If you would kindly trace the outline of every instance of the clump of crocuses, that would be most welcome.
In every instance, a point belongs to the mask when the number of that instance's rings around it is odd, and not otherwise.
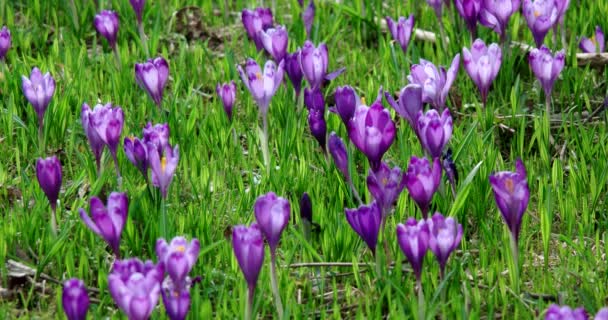
[[[424,59],[420,59],[420,63],[412,65],[408,79],[409,83],[418,84],[423,88],[423,92],[422,99],[424,103],[428,103],[434,108],[442,111],[446,106],[447,97],[452,84],[456,78],[460,63],[460,54],[457,54],[454,58],[447,72],[444,67],[437,68],[434,64]]]
[[[158,57],[153,59],[150,59],[143,63],[135,63],[135,78],[139,86],[146,90],[146,91],[160,110],[163,97],[163,93],[166,86],[169,74],[169,67],[167,61],[162,57]]]
[[[556,52],[554,56],[547,47],[543,45],[540,49],[536,48],[531,51],[528,57],[529,64],[533,72],[543,88],[545,95],[546,112],[548,116],[550,112],[550,105],[551,95],[555,81],[558,77],[565,65],[565,51],[563,50]]]
[[[407,54],[407,49],[409,45],[411,37],[415,22],[414,15],[410,15],[407,19],[403,17],[399,17],[397,21],[395,21],[391,18],[387,16],[386,21],[388,28],[393,38],[401,47],[403,52]]]
[[[546,310],[544,320],[586,320],[589,318],[586,312],[583,307],[578,307],[580,308],[573,309],[568,306],[561,306],[553,304]]]
[[[493,43],[488,47],[481,39],[476,39],[473,44],[470,50],[467,48],[463,48],[463,62],[466,72],[476,85],[480,92],[483,105],[486,106],[488,93],[492,83],[498,74],[502,61],[502,50],[497,44]]]
[[[47,197],[52,209],[51,222],[52,231],[56,234],[57,230],[56,210],[58,198],[62,182],[62,170],[60,162],[56,156],[52,156],[44,159],[39,158],[36,163],[36,173],[37,179],[41,188]]]
[[[605,51],[605,43],[606,43],[604,34],[602,30],[599,26],[596,26],[595,33],[592,38],[581,37],[580,41],[579,46],[582,51],[586,53],[601,53]]]
[[[163,273],[163,269],[161,264],[156,265],[150,261],[143,262],[136,258],[122,260],[118,260],[114,262],[111,272],[108,277],[108,285],[110,293],[114,301],[118,306],[130,320],[144,320],[150,317],[159,300]]]
[[[264,241],[262,233],[257,224],[253,223],[249,228],[243,225],[237,225],[232,228],[232,242],[233,250],[240,268],[243,273],[248,286],[247,303],[247,307],[244,319],[251,319],[254,292],[261,268],[262,268],[264,257]]]
[[[10,30],[5,26],[4,25],[0,31],[0,62],[4,61],[5,59],[6,54],[10,48],[11,46],[11,37]]]
[[[289,221],[291,208],[289,202],[285,198],[279,197],[274,192],[270,192],[257,198],[255,203],[254,210],[256,220],[261,231],[269,245],[271,256],[271,282],[276,306],[279,317],[283,317],[283,307],[278,289],[278,285],[276,267],[276,250],[282,233]]]
[[[80,208],[79,211],[80,217],[88,228],[103,239],[113,251],[114,255],[118,258],[120,257],[120,250],[119,250],[122,232],[126,222],[128,213],[128,199],[125,193],[112,192],[107,200],[107,205],[103,204],[102,200],[97,197],[91,197],[90,202],[90,216],[84,209]]]
[[[261,50],[264,46],[261,38],[260,37],[260,32],[268,29],[273,26],[273,18],[271,10],[268,8],[256,8],[253,10],[245,9],[242,11],[241,18],[244,27],[250,40],[253,40],[256,46],[257,50]]]
[[[22,74],[22,87],[25,97],[34,108],[38,118],[38,133],[40,142],[42,145],[43,129],[43,121],[46,110],[55,92],[55,82],[52,76],[48,72],[43,75],[38,67],[34,67],[32,70],[29,78]],[[41,144],[40,148],[42,148]]]
[[[233,108],[236,98],[236,85],[234,81],[223,84],[218,84],[216,87],[216,92],[222,103],[225,112],[229,120],[232,121],[233,113]]]
[[[520,0],[483,0],[479,17],[480,24],[492,29],[500,35],[501,43],[506,42],[506,34],[509,21],[512,15],[520,9]]]
[[[551,0],[523,0],[522,9],[523,14],[532,33],[537,47],[539,47],[543,44],[545,36],[557,21],[558,17],[558,12],[557,1]]]
[[[100,160],[104,145],[108,147],[114,161],[117,176],[120,180],[120,170],[118,165],[117,150],[122,132],[124,121],[123,109],[119,106],[113,106],[110,102],[104,105],[100,104],[96,105],[93,110],[84,102],[81,111],[81,122],[90,144],[96,160],[97,172],[99,176],[100,172]]]
[[[68,320],[85,320],[88,310],[90,301],[84,282],[76,277],[63,282],[62,301],[63,310]]]

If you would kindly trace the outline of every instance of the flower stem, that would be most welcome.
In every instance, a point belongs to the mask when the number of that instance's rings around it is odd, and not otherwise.
[[[38,117],[38,137],[40,154],[43,155],[44,155],[45,151],[45,146],[43,126],[43,115]]]
[[[118,189],[121,190],[122,190],[122,178],[121,176],[117,158],[116,152],[112,152],[112,155],[115,167],[117,177]]]
[[[101,176],[101,156],[97,157],[97,155],[95,161],[96,165],[96,169],[97,177],[99,179]]]
[[[418,296],[418,306],[419,318],[417,319],[421,320],[425,319],[425,312],[424,297],[423,290],[420,278],[417,278],[416,283],[417,290]]]
[[[119,52],[116,45],[113,46],[113,51],[115,58],[118,70],[121,70],[121,60]]]
[[[350,188],[354,196],[358,202],[358,203],[360,206],[363,205],[363,202],[352,181],[349,177],[348,181]]]
[[[138,29],[140,37],[144,51],[146,56],[149,56],[149,52],[147,44],[146,36],[143,28],[143,24],[142,23],[138,23]]]
[[[441,40],[440,43],[442,44],[444,53],[445,52],[447,52],[448,46],[448,44],[444,26],[442,19],[443,18],[439,15],[437,16],[439,27]]]
[[[513,268],[514,278],[513,276],[514,281],[513,285],[514,287],[514,291],[519,294],[519,264],[518,245],[517,240],[513,234],[511,234],[510,237],[510,245],[512,254],[513,262]]]
[[[56,210],[56,204],[51,206],[52,207],[51,218],[51,226],[53,234],[54,235],[56,236],[57,234],[58,226],[57,228]]]
[[[166,200],[165,198],[161,196],[161,213],[160,232],[160,237],[167,239],[167,227],[166,208]]]
[[[279,319],[283,318],[284,313],[283,311],[283,307],[278,287],[276,267],[276,254],[274,250],[271,250],[271,282],[275,305],[279,318]]]
[[[263,126],[262,133],[260,138],[262,147],[262,149],[264,164],[266,167],[267,175],[271,174],[270,173],[270,165],[268,141],[268,125],[267,114],[263,114],[262,117],[263,122]]]
[[[246,320],[250,320],[252,316],[252,310],[254,294],[255,287],[251,286],[248,286],[248,291],[246,305],[245,317],[243,318]]]
[[[547,92],[545,96],[545,100],[546,116],[549,118],[551,111],[551,91]]]

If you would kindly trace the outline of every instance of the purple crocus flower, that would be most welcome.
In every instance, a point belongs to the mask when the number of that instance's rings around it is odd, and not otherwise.
[[[77,278],[71,278],[63,283],[62,300],[62,304],[64,312],[68,320],[85,320],[89,306],[89,297],[84,282]]]
[[[136,258],[131,259],[115,261],[113,266],[112,271],[108,277],[108,285],[110,293],[114,301],[130,320],[143,320],[148,319],[158,303],[163,272],[161,264],[155,265],[150,261],[142,262]]]
[[[380,207],[375,200],[371,205],[362,205],[356,209],[345,209],[345,213],[347,220],[353,229],[366,243],[375,257],[378,236],[382,222],[382,212]]]
[[[459,14],[465,21],[470,34],[474,37],[477,32],[477,24],[478,22],[483,0],[454,0],[456,8]]]
[[[262,49],[263,45],[262,41],[259,36],[259,31],[264,31],[272,27],[274,23],[272,13],[270,8],[257,8],[253,10],[244,9],[241,14],[241,20],[249,38],[249,39],[253,40],[255,44],[258,51]]]
[[[113,157],[116,158],[116,154],[122,132],[124,120],[124,116],[122,108],[119,106],[113,106],[110,102],[104,105],[100,104],[96,105],[92,111],[90,111],[88,115],[89,121],[88,127],[95,130],[98,136],[108,147]]]
[[[39,157],[36,163],[36,171],[37,179],[41,188],[48,199],[53,211],[55,211],[57,203],[58,197],[62,182],[62,170],[60,162],[56,156],[52,156],[44,159],[40,158]]]
[[[442,8],[444,0],[426,0],[427,4],[433,8],[438,19],[441,19],[442,15]]]
[[[105,144],[104,142],[97,132],[96,128],[91,125],[93,112],[88,104],[83,103],[81,110],[81,120],[82,126],[84,130],[90,145],[96,161],[96,166],[98,174],[100,170],[100,163],[103,150]]]
[[[303,76],[302,69],[300,63],[300,56],[301,52],[298,48],[298,50],[291,54],[288,53],[285,57],[285,62],[284,64],[285,70],[293,86],[296,93],[296,100],[300,95]]]
[[[22,89],[26,98],[34,108],[38,116],[39,128],[42,128],[44,115],[50,101],[55,91],[55,81],[48,71],[46,74],[42,75],[41,71],[35,66],[32,70],[29,78],[22,74]]]
[[[271,60],[267,61],[264,67],[264,72],[262,75],[262,71],[256,61],[252,59],[248,59],[244,71],[240,65],[237,68],[243,82],[246,86],[259,107],[260,112],[263,116],[267,114],[271,98],[272,98],[281,84],[283,78],[284,66],[284,61],[281,61],[278,66]]]
[[[588,316],[585,310],[581,307],[573,310],[568,306],[560,306],[552,303],[546,311],[544,319],[547,320],[587,320]]]
[[[386,21],[388,28],[393,38],[401,47],[404,53],[406,53],[410,42],[411,37],[415,22],[413,13],[407,19],[403,17],[399,17],[396,22],[391,18],[387,16]]]
[[[526,174],[526,169],[520,158],[516,162],[516,171],[512,172],[504,171],[495,173],[489,176],[489,180],[493,190],[496,202],[505,222],[509,228],[513,238],[517,241],[519,235],[522,218],[527,208],[530,195]]]
[[[492,29],[500,35],[502,41],[504,41],[506,34],[506,29],[508,25],[510,17],[519,10],[521,0],[483,0],[479,17],[480,24]]]
[[[278,26],[275,28],[269,28],[264,31],[258,31],[258,37],[262,43],[266,51],[272,56],[274,60],[279,62],[283,60],[287,52],[288,40],[288,34],[286,28],[283,26]]]
[[[554,83],[564,67],[565,63],[565,50],[558,51],[554,56],[547,47],[543,45],[540,49],[534,48],[530,53],[528,59],[531,68],[536,77],[542,85],[545,95],[545,96],[550,97]]]
[[[169,72],[169,67],[167,61],[162,57],[158,57],[153,59],[150,59],[143,63],[135,63],[135,78],[139,86],[145,89],[156,105],[160,108],[163,96],[163,92],[167,83]]]
[[[543,43],[546,35],[553,25],[557,22],[558,16],[558,9],[554,0],[523,0],[522,8],[523,14],[532,33],[537,47],[540,47]]]
[[[429,248],[429,238],[430,238],[428,226],[424,219],[417,221],[413,218],[409,218],[405,224],[397,224],[397,240],[402,251],[411,265],[416,277],[417,281],[420,281],[424,258]]]
[[[260,229],[268,242],[272,255],[274,256],[276,248],[279,242],[281,234],[289,222],[290,212],[290,204],[285,198],[279,197],[273,192],[270,192],[257,198],[254,207],[255,217]]]
[[[308,5],[302,14],[302,19],[304,23],[305,29],[306,29],[307,39],[310,39],[311,35],[312,26],[315,14],[315,9],[314,0],[310,0]]]
[[[445,109],[441,115],[434,109],[429,109],[424,115],[421,110],[418,114],[417,123],[417,128],[420,141],[423,147],[433,159],[441,157],[443,150],[448,143],[451,137],[453,128],[452,118],[448,109]]]
[[[395,126],[388,111],[383,106],[381,100],[381,95],[379,99],[374,102],[370,108],[362,104],[357,107],[353,118],[349,120],[347,127],[350,139],[358,149],[366,155],[370,163],[371,169],[376,172],[379,168],[382,157],[389,148],[393,141],[395,136]]]
[[[304,93],[304,103],[309,111],[317,111],[324,112],[325,108],[325,102],[323,94],[319,88],[312,89],[306,88]]]
[[[153,185],[160,188],[163,198],[167,198],[167,190],[174,176],[179,160],[179,146],[177,145],[172,149],[170,145],[167,145],[161,153],[156,150],[156,146],[152,143],[147,143],[148,159],[148,163],[152,171],[152,179]]]
[[[422,93],[422,87],[417,84],[409,84],[401,90],[397,103],[390,92],[385,91],[385,97],[389,103],[402,118],[406,119],[414,131],[417,133],[417,117],[419,112],[423,110]]]
[[[98,33],[102,35],[108,42],[111,48],[115,48],[116,44],[117,35],[119,27],[119,18],[117,13],[113,11],[108,10],[104,10],[95,16],[94,21],[94,25]]]
[[[0,31],[0,61],[4,61],[6,54],[10,48],[11,46],[11,37],[10,30],[5,26],[4,25]]]
[[[321,87],[324,80],[327,74],[328,66],[328,50],[326,44],[322,43],[316,48],[313,43],[307,40],[301,50],[300,61],[302,71],[310,87],[313,88]]]
[[[350,181],[350,176],[348,168],[348,154],[345,145],[342,140],[335,132],[331,132],[329,139],[328,148],[331,155],[337,168],[341,171],[344,176],[346,181]]]
[[[106,207],[98,197],[91,197],[90,202],[90,216],[84,209],[80,208],[79,213],[81,218],[87,227],[96,234],[103,238],[113,251],[116,257],[120,256],[119,246],[123,229],[127,219],[128,211],[128,199],[125,193],[112,192],[108,198]]]
[[[391,169],[385,162],[381,162],[380,168],[375,172],[371,170],[370,171],[367,178],[367,185],[370,192],[378,204],[384,217],[389,214],[391,209],[396,203],[398,198],[406,185],[406,176],[398,166]]]
[[[433,196],[437,190],[441,181],[441,174],[442,172],[439,159],[435,157],[432,168],[427,158],[417,158],[416,156],[412,156],[410,160],[405,178],[405,184],[409,192],[411,198],[416,202],[422,213],[424,219],[426,219],[428,214],[429,206],[432,200]]]
[[[153,124],[149,121],[143,129],[143,143],[146,145],[150,143],[154,145],[154,149],[158,151],[159,154],[162,154],[166,147],[169,146],[169,141],[170,129],[167,123],[151,125]]]
[[[594,320],[608,320],[608,307],[603,307],[605,308],[601,308],[596,314],[594,318]]]
[[[164,270],[167,272],[171,279],[174,287],[178,289],[184,289],[186,284],[186,277],[197,261],[200,250],[200,241],[194,237],[189,243],[185,238],[180,236],[172,239],[169,244],[165,239],[158,239],[156,243],[156,252],[159,263],[162,263]]]
[[[443,110],[446,106],[447,97],[451,86],[457,75],[460,63],[460,54],[457,54],[454,58],[449,69],[446,71],[444,67],[438,68],[433,64],[427,60],[421,59],[419,64],[415,64],[411,66],[411,72],[408,78],[409,83],[420,85],[423,89],[422,99],[424,103],[430,103],[435,109]]]
[[[141,24],[142,22],[143,13],[143,9],[145,5],[146,0],[129,0],[130,3],[135,13],[137,18],[138,24]]]
[[[300,216],[302,220],[307,220],[310,224],[312,221],[312,205],[310,197],[307,192],[304,192],[300,200]]]
[[[473,44],[470,50],[467,48],[463,48],[463,61],[466,72],[476,85],[480,93],[483,104],[486,105],[487,97],[490,87],[499,72],[502,61],[502,50],[497,44],[493,43],[488,47],[481,39],[476,39]]]
[[[361,104],[360,99],[353,88],[349,86],[344,86],[342,87],[337,87],[334,94],[334,99],[336,104],[334,108],[330,108],[330,111],[337,113],[340,117],[343,123],[347,126],[349,121],[353,118],[357,106]]]
[[[232,112],[236,97],[236,85],[234,81],[229,82],[231,83],[219,84],[216,87],[216,91],[218,95],[222,102],[224,110],[227,115],[229,120],[232,121]]]
[[[605,38],[604,34],[599,26],[596,26],[595,35],[590,39],[585,37],[581,37],[581,41],[580,42],[579,47],[583,52],[588,53],[600,53],[604,52],[605,48]]]
[[[326,122],[324,116],[324,112],[319,110],[314,109],[309,111],[308,118],[308,122],[310,129],[311,133],[315,138],[318,142],[322,150],[325,152],[326,148],[326,143],[327,127]]]
[[[558,18],[557,22],[563,26],[565,14],[568,8],[569,8],[570,0],[555,0],[556,5],[558,10]]]
[[[429,245],[430,249],[434,254],[440,266],[442,277],[444,273],[447,261],[450,255],[459,245],[461,241],[463,233],[462,225],[457,222],[453,217],[445,217],[440,213],[436,212],[431,218],[428,218],[426,222],[428,226],[430,236],[429,239]]]
[[[170,277],[166,277],[161,286],[161,294],[167,315],[170,320],[184,320],[189,312],[191,299],[190,296],[190,281],[188,281],[187,285],[183,287],[176,287]]]
[[[123,144],[124,151],[128,159],[136,166],[138,170],[142,173],[146,180],[148,180],[148,175],[147,171],[148,167],[148,155],[146,146],[143,141],[136,137],[125,137]]]
[[[237,225],[232,228],[232,244],[235,256],[247,282],[250,296],[252,296],[254,291],[263,262],[264,258],[264,242],[262,233],[259,227],[256,223],[252,223],[250,227],[247,227],[243,225]]]

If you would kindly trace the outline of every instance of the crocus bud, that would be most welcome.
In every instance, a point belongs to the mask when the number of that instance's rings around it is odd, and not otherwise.
[[[168,277],[162,282],[161,294],[167,315],[170,320],[184,320],[189,312],[191,300],[189,290],[190,285],[180,288],[175,286],[170,277]]]
[[[62,182],[62,170],[60,162],[56,156],[52,156],[44,159],[38,158],[36,165],[36,173],[39,184],[48,199],[53,211],[55,210],[57,203],[58,197]]]
[[[390,92],[385,91],[385,97],[389,103],[402,118],[406,119],[414,131],[417,133],[417,125],[416,121],[418,113],[423,110],[422,95],[422,87],[417,84],[409,84],[401,90],[397,103]]]
[[[97,132],[96,128],[91,125],[93,111],[87,103],[83,103],[81,110],[81,122],[95,158],[96,160],[97,168],[98,172],[100,168],[100,162],[103,150],[105,144]]]
[[[557,22],[558,16],[558,9],[554,0],[523,0],[522,8],[523,14],[532,33],[537,47],[540,47],[543,43],[546,35],[553,25]]]
[[[546,311],[544,319],[547,320],[587,320],[588,316],[585,310],[581,307],[573,310],[568,306],[560,306],[552,303]]]
[[[353,229],[365,242],[375,256],[379,231],[381,226],[382,216],[381,209],[375,200],[371,205],[362,205],[356,209],[345,209],[345,213],[347,220]]]
[[[570,2],[570,0],[555,0],[558,12],[558,17],[557,22],[558,22],[563,25],[564,21],[565,14],[569,6]]]
[[[459,245],[461,241],[463,232],[462,225],[457,223],[457,221],[452,217],[445,217],[440,213],[437,212],[430,218],[426,220],[429,230],[430,237],[429,240],[429,245],[430,249],[434,254],[440,266],[442,276],[444,273],[446,264],[450,255]]]
[[[324,118],[324,112],[319,110],[313,109],[314,110],[309,110],[308,121],[311,133],[315,138],[319,144],[324,153],[326,149],[326,143],[327,127],[326,122]]]
[[[148,155],[148,163],[152,171],[152,179],[153,185],[160,188],[163,198],[167,198],[167,190],[174,176],[177,165],[179,161],[179,146],[177,145],[172,149],[170,145],[166,146],[162,153],[159,153],[153,143],[148,143],[147,147]]]
[[[405,224],[397,224],[397,237],[398,243],[402,251],[411,265],[417,279],[420,280],[424,258],[429,248],[429,233],[428,226],[424,219],[417,221],[413,218],[409,218]]]
[[[435,15],[439,18],[437,19],[441,19],[442,15],[442,12],[443,0],[426,0],[427,4],[433,8],[435,12]]]
[[[398,166],[391,169],[386,163],[382,162],[379,169],[375,172],[371,170],[368,175],[367,180],[368,189],[378,204],[384,216],[388,215],[395,204],[398,198],[405,187],[406,183],[406,176]]]
[[[258,51],[262,49],[263,45],[262,41],[259,36],[259,31],[264,31],[273,26],[273,18],[271,10],[268,8],[257,8],[253,10],[244,9],[241,14],[241,20],[249,38],[249,39],[253,40],[255,44]]]
[[[528,59],[531,68],[536,77],[542,85],[545,95],[550,97],[554,83],[564,67],[565,63],[565,50],[558,51],[554,56],[547,47],[543,45],[540,49],[534,48],[530,53]]]
[[[158,151],[159,154],[162,154],[167,146],[169,146],[169,141],[170,129],[167,123],[151,125],[153,124],[149,121],[143,129],[143,141],[144,145],[150,144],[154,145],[154,149]]]
[[[325,102],[323,94],[319,88],[312,89],[306,88],[304,93],[304,103],[309,111],[317,111],[324,112],[325,108]]]
[[[194,238],[189,242],[183,237],[176,237],[171,240],[170,244],[167,243],[165,239],[158,239],[156,243],[156,252],[159,263],[162,263],[164,270],[167,272],[171,279],[174,287],[179,290],[186,288],[186,277],[197,261],[200,250],[200,243],[198,239]]]
[[[264,31],[259,31],[258,36],[262,43],[266,51],[272,56],[274,60],[279,62],[283,60],[287,52],[288,40],[288,35],[287,31],[284,26],[278,26],[275,28],[270,28]]]
[[[290,212],[290,204],[285,198],[277,197],[275,193],[270,192],[257,198],[254,207],[255,217],[260,229],[268,242],[272,254],[274,254],[282,232],[289,222]]]
[[[583,52],[588,53],[600,53],[604,52],[605,48],[605,38],[604,34],[599,26],[596,26],[595,35],[590,39],[585,37],[581,37],[581,41],[580,42],[579,47]]]
[[[457,54],[454,58],[449,69],[446,71],[442,66],[439,70],[435,65],[428,61],[421,59],[419,64],[415,64],[411,66],[411,73],[407,77],[410,84],[416,84],[422,87],[423,89],[422,99],[424,103],[430,103],[435,109],[443,110],[446,106],[446,102],[449,91],[453,82],[456,78],[460,63],[460,54]]]
[[[492,29],[500,35],[501,39],[506,38],[506,29],[508,26],[509,20],[512,15],[519,10],[521,0],[483,0],[479,18],[480,23],[485,26]]]
[[[284,64],[285,70],[293,86],[296,93],[296,97],[299,97],[301,90],[302,81],[303,77],[302,69],[300,63],[300,55],[301,53],[299,49],[291,54],[288,53],[285,57],[285,62]]]
[[[103,203],[97,196],[90,199],[90,210],[91,216],[82,208],[79,209],[79,213],[82,220],[88,228],[103,239],[110,247],[113,251],[116,257],[120,256],[119,246],[123,229],[127,219],[128,211],[128,199],[125,193],[112,192],[108,198],[106,207]]]
[[[141,140],[136,137],[125,137],[123,144],[124,151],[127,157],[136,167],[143,175],[146,180],[148,179],[148,175],[147,171],[148,167],[148,162],[147,149],[145,143]]]
[[[436,110],[432,109],[425,113],[419,112],[417,120],[417,126],[420,142],[423,147],[433,159],[441,157],[443,150],[448,143],[451,137],[453,128],[452,118],[448,109],[445,109],[441,115],[441,117]]]
[[[42,119],[50,101],[55,91],[55,82],[52,76],[48,72],[43,76],[40,70],[36,67],[34,67],[28,79],[25,75],[22,75],[22,88],[25,96],[29,102],[34,108],[38,116],[39,124],[40,128],[42,125]]]
[[[147,0],[129,0],[130,3],[135,13],[137,18],[138,24],[140,24],[142,23],[143,11],[144,5],[145,7],[145,1]]]
[[[232,120],[232,110],[235,102],[236,94],[236,85],[234,81],[229,82],[231,83],[219,84],[216,87],[216,91],[218,96],[221,100],[225,111],[230,121]]]
[[[68,320],[85,320],[89,306],[89,299],[84,282],[77,278],[73,278],[64,282],[62,294],[62,303],[64,312]]]
[[[115,261],[108,279],[108,285],[110,293],[114,301],[130,320],[143,320],[148,319],[159,301],[162,277],[163,273],[162,266],[158,265],[154,265],[151,261],[142,262],[137,258],[126,260],[119,260]]]
[[[340,116],[342,121],[346,126],[351,119],[352,119],[355,113],[356,108],[360,104],[360,100],[353,88],[349,86],[337,87],[334,94],[334,99],[336,104],[332,111],[336,113]]]
[[[117,148],[119,144],[124,122],[124,115],[121,106],[114,106],[110,103],[104,104],[106,105],[99,104],[95,106],[93,110],[89,112],[89,122],[88,126],[96,131],[98,136],[108,147],[108,148],[114,157],[116,156]]]
[[[313,88],[321,87],[328,70],[328,51],[327,46],[323,43],[316,48],[313,43],[307,40],[301,50],[300,62],[303,73],[310,87]]]
[[[162,57],[158,57],[154,59],[150,59],[143,63],[135,63],[135,78],[139,86],[145,89],[156,105],[160,108],[163,96],[163,92],[167,83],[169,72],[169,67],[167,61]]]
[[[427,158],[417,158],[416,156],[412,156],[409,163],[405,180],[405,184],[411,197],[416,203],[422,212],[423,218],[427,218],[429,207],[433,197],[438,188],[441,181],[441,166],[438,158],[435,157],[432,168]]]
[[[484,0],[455,0],[455,6],[460,16],[464,19],[468,29],[471,34],[475,36],[477,29],[477,25],[483,1]]]
[[[522,218],[527,208],[530,195],[526,174],[526,170],[522,161],[519,158],[516,162],[516,171],[512,172],[504,171],[495,173],[489,176],[489,180],[495,197],[496,203],[503,217],[504,221],[508,227],[513,238],[517,241],[519,235]]]
[[[315,9],[314,0],[310,0],[308,5],[307,7],[302,14],[302,19],[304,23],[305,29],[306,29],[307,39],[310,39],[311,35],[311,31],[315,13]]]
[[[309,193],[304,192],[301,198],[300,203],[300,216],[302,220],[307,220],[310,224],[312,221],[312,205],[311,200],[308,194]]]
[[[401,47],[404,53],[406,53],[410,42],[412,32],[415,24],[414,16],[412,13],[408,18],[400,17],[396,22],[391,18],[387,16],[386,21],[388,28],[393,38]]]
[[[118,30],[119,28],[119,18],[117,12],[106,10],[104,10],[95,16],[94,21],[94,25],[98,33],[102,35],[109,43],[110,47],[115,48]]]
[[[5,26],[4,25],[0,31],[0,61],[4,60],[6,54],[10,48],[11,46],[11,37],[10,30]]]
[[[363,105],[359,105],[356,109],[354,117],[348,122],[348,132],[350,139],[358,149],[366,155],[373,171],[378,171],[382,157],[389,148],[393,141],[395,136],[395,126],[388,111],[382,105],[381,98],[373,103],[371,107]]]
[[[594,318],[594,320],[608,320],[608,307],[603,307],[605,308],[601,308],[596,314]]]
[[[489,89],[489,88],[499,72],[502,60],[502,53],[501,49],[496,43],[492,43],[488,48],[482,39],[476,39],[473,44],[470,50],[466,48],[463,48],[463,61],[466,72],[476,85],[480,92],[482,101],[485,106]]]
[[[350,181],[350,176],[348,168],[348,154],[345,146],[342,140],[335,132],[331,132],[329,139],[328,148],[331,155],[337,168],[342,172],[346,181]]]
[[[284,61],[281,61],[278,66],[271,60],[267,61],[264,67],[264,73],[262,74],[260,67],[254,59],[248,59],[244,71],[240,65],[237,68],[243,82],[244,83],[254,99],[262,115],[267,114],[270,102],[270,101],[280,86],[283,78],[284,68]]]
[[[249,290],[253,291],[256,285],[261,268],[263,264],[264,256],[264,242],[262,233],[257,224],[253,223],[249,228],[243,225],[237,225],[232,228],[232,243],[234,254],[248,284]]]

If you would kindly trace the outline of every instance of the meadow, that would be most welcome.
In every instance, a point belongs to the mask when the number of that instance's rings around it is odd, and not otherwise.
[[[381,160],[406,172],[411,157],[429,156],[409,122],[389,104],[409,82],[410,68],[422,59],[446,68],[475,41],[452,2],[443,11],[441,32],[434,9],[423,1],[316,1],[309,35],[302,17],[309,1],[218,1],[188,0],[144,1],[142,20],[144,46],[134,10],[128,0],[68,1],[0,1],[0,25],[10,29],[11,46],[0,66],[0,318],[64,319],[63,282],[71,278],[83,279],[90,301],[88,318],[126,319],[109,292],[109,277],[117,257],[157,261],[157,239],[180,236],[200,241],[200,252],[191,270],[189,319],[238,319],[246,317],[248,288],[233,249],[234,226],[255,223],[254,207],[258,198],[272,192],[290,202],[289,218],[276,249],[277,286],[284,313],[278,315],[271,283],[271,252],[266,252],[253,297],[252,318],[275,319],[421,319],[542,319],[550,304],[584,308],[591,317],[608,304],[607,241],[608,133],[606,127],[607,88],[606,57],[589,62],[578,55],[580,36],[591,37],[597,25],[608,31],[608,7],[600,1],[572,0],[564,17],[565,41],[551,29],[543,42],[553,53],[564,48],[565,66],[554,82],[547,113],[546,96],[529,63],[529,50],[518,44],[536,46],[521,9],[511,16],[504,39],[487,27],[477,25],[477,38],[502,47],[502,64],[484,103],[462,60],[444,105],[453,119],[453,130],[447,146],[458,177],[452,186],[446,172],[428,210],[455,218],[462,226],[462,237],[442,271],[431,251],[425,255],[419,282],[397,239],[397,226],[411,218],[423,218],[418,205],[404,188],[389,205],[374,254],[348,222],[344,211],[375,201],[367,177],[374,164],[359,149],[339,115],[327,110],[336,104],[335,90],[350,85],[364,104],[372,105],[378,96],[394,124],[394,140]],[[287,52],[304,47],[307,37],[315,46],[325,43],[329,53],[327,73],[345,68],[317,87],[324,100],[321,111],[304,104],[306,81],[298,98],[286,72],[276,83],[276,93],[270,98],[267,116],[268,155],[264,155],[264,125],[258,105],[243,80],[257,81],[246,68],[244,80],[239,74],[249,57],[257,62],[266,76],[265,62],[273,57],[248,38],[241,17],[243,9],[271,7],[275,26],[284,25],[289,36]],[[124,151],[125,138],[140,137],[146,124],[168,124],[170,147],[179,146],[174,175],[164,196],[147,175],[143,176]],[[496,203],[489,176],[501,171],[514,171],[519,158],[525,165],[529,196],[518,239],[518,259],[513,258],[509,230]],[[121,107],[124,119],[115,161],[109,147],[103,150],[99,171],[80,115],[83,105],[110,104]],[[128,213],[116,251],[84,224],[79,209],[89,212],[91,196],[105,203],[113,192],[127,193]],[[34,66],[54,77],[55,89],[40,127],[36,112],[24,94],[22,76],[29,77]],[[63,175],[56,208],[57,232],[53,232],[51,206],[37,179],[37,158],[58,157]],[[147,94],[134,66],[157,57],[167,59],[168,77],[161,99]],[[388,31],[385,16],[395,19],[415,15],[415,27],[436,34],[435,38],[413,35],[405,53]],[[120,16],[115,50],[94,26],[95,15],[107,8]],[[350,183],[329,153],[315,138],[329,138],[332,131],[345,142]],[[237,94],[230,119],[225,112],[215,86],[234,80]],[[310,195],[312,217],[301,214],[303,193]],[[150,319],[166,319],[165,308],[159,299]],[[152,171],[172,165],[165,149]],[[327,130],[320,135],[308,125],[322,118]]]

